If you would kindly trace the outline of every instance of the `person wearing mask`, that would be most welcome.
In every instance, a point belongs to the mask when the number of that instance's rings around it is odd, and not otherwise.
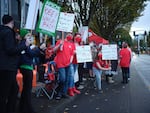
[[[81,35],[80,34],[76,34],[74,37],[74,41],[73,38],[73,36],[71,35],[67,35],[66,40],[71,43],[74,51],[73,58],[72,62],[73,70],[69,70],[72,71],[73,71],[73,75],[68,78],[70,78],[69,81],[68,87],[69,86],[68,90],[69,96],[74,96],[76,94],[80,94],[80,92],[77,88],[76,90],[75,83],[74,79],[75,73],[77,70],[78,66],[76,54],[76,47],[79,46],[79,45],[81,41]]]
[[[0,113],[15,113],[16,103],[18,92],[18,87],[17,83],[16,78],[17,73],[19,56],[21,53],[21,51],[26,50],[29,45],[28,41],[24,41],[26,42],[23,44],[18,44],[16,39],[14,30],[13,29],[14,25],[14,21],[12,17],[8,15],[4,15],[2,18],[2,21],[3,25],[0,25]]]
[[[53,50],[54,51],[56,52],[56,56],[55,56],[54,60],[58,69],[59,79],[59,85],[57,94],[56,99],[56,100],[60,100],[63,96],[63,98],[67,98],[68,97],[67,93],[68,91],[70,78],[72,78],[73,74],[73,67],[72,63],[74,51],[74,48],[73,48],[71,43],[66,40],[68,38],[64,39],[64,32],[62,32],[62,39],[58,40],[56,43],[56,45]],[[70,33],[65,37],[71,38],[71,34]]]

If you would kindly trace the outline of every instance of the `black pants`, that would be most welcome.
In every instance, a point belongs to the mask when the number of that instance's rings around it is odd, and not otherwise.
[[[129,71],[129,67],[121,67],[122,71],[123,83],[128,83]]]
[[[33,74],[33,71],[32,70],[24,69],[20,69],[21,74],[22,72],[23,78],[23,89],[21,94],[20,105],[19,107],[21,112],[23,112],[28,113],[33,111],[33,110],[31,102],[32,87]]]
[[[17,83],[16,78],[17,71],[16,71],[0,70],[0,113],[14,113],[16,108],[16,104],[18,91],[18,87]]]
[[[83,70],[84,63],[79,63],[78,66],[78,71],[79,81],[76,82],[75,85],[77,88],[79,86],[82,81],[83,83],[83,78],[84,68]]]

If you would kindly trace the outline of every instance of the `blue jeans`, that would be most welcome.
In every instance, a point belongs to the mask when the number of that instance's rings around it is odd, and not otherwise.
[[[74,65],[72,64],[70,64],[70,73],[68,77],[69,77],[69,78],[68,82],[69,80],[68,86],[69,88],[73,88],[74,86],[74,74],[75,76]]]
[[[61,68],[58,68],[59,76],[59,88],[58,95],[62,96],[60,95],[66,95],[67,93],[68,87],[71,87],[68,85],[72,84],[69,82],[72,81],[73,71],[72,72],[73,68],[73,66],[71,63],[69,66]]]
[[[96,81],[98,89],[99,90],[101,90],[101,80],[102,70],[98,69],[94,67],[93,68],[93,73],[94,73],[96,77]]]

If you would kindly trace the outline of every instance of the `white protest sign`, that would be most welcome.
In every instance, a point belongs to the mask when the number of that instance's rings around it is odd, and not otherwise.
[[[56,4],[53,3],[48,0],[44,2],[42,9],[42,11],[39,22],[38,23],[37,31],[42,33],[50,35],[55,36],[56,27],[57,25],[58,19],[60,12],[60,7]]]
[[[73,25],[74,23],[75,15],[71,13],[67,13],[61,12],[59,18],[57,28],[58,31],[71,32],[73,31]]]
[[[82,40],[86,42],[86,40],[88,36],[88,26],[84,26],[79,28],[79,33],[81,34]]]
[[[105,60],[117,60],[118,58],[117,45],[115,44],[112,44],[108,45],[102,45],[102,59]]]
[[[91,47],[89,45],[86,45],[82,46],[77,46],[76,48],[77,62],[79,63],[88,62],[92,62],[92,60]]]
[[[38,0],[30,0],[29,7],[28,11],[27,18],[25,26],[25,29],[29,29],[34,30],[35,29],[35,25],[36,23],[37,17],[39,6],[40,1]]]

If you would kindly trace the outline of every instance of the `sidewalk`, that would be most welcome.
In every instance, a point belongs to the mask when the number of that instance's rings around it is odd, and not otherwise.
[[[96,90],[94,88],[93,81],[89,80],[88,80],[86,81],[85,82],[85,88],[81,90],[80,89],[81,93],[80,95],[76,95],[73,97],[69,97],[68,99],[56,100],[55,99],[49,100],[48,99],[45,95],[38,98],[33,94],[33,100],[32,98],[34,108],[37,112],[38,113],[61,113],[61,111],[63,111],[66,106],[71,104],[71,102],[73,102],[76,98],[79,102],[80,100],[80,99],[84,98],[87,92],[89,93],[96,94]],[[134,65],[132,65],[131,68],[131,80],[129,84],[127,86],[129,86],[131,86],[130,87],[126,89],[125,86],[126,88],[126,85],[125,85],[121,83],[122,79],[121,71],[119,68],[118,73],[119,74],[114,76],[115,83],[113,84],[109,84],[105,82],[104,77],[102,77],[102,84],[103,94],[101,94],[101,98],[105,98],[105,97],[107,94],[109,98],[110,97],[114,94],[115,91],[115,94],[119,94],[121,93],[120,97],[121,96],[123,96],[126,91],[127,93],[129,89],[130,93],[132,90],[130,89],[137,89],[136,92],[138,92],[138,95],[136,93],[136,97],[141,94],[141,93],[137,91],[139,90],[136,88],[140,88],[144,95],[145,90],[144,92],[142,88],[144,86],[140,84],[138,84],[140,80],[139,81],[139,77],[136,77],[137,73],[134,67]],[[134,97],[135,96],[135,92],[133,92]],[[134,101],[141,99],[139,98]],[[130,94],[127,96],[131,96]]]
[[[38,97],[37,98],[35,93],[33,93],[32,96],[33,97],[32,100],[32,104],[34,108],[37,113],[60,113],[59,111],[63,110],[64,107],[68,104],[75,100],[79,95],[76,94],[75,96],[67,98],[63,98],[60,100],[56,100],[55,97],[53,99],[49,100],[45,94],[43,93],[44,94]],[[80,90],[82,94],[84,92],[88,83],[88,80],[85,80],[84,83],[84,88],[81,90]]]

